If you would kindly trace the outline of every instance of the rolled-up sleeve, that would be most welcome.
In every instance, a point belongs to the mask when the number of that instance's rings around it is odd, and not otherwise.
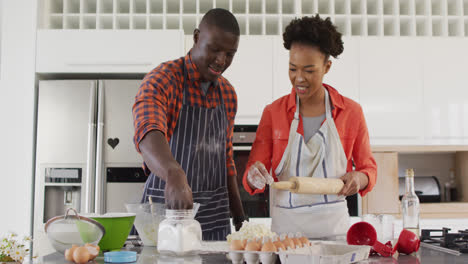
[[[364,116],[361,107],[360,112],[359,124],[358,132],[354,144],[352,155],[355,166],[355,170],[363,173],[368,176],[368,183],[367,187],[359,192],[362,197],[372,190],[376,183],[377,175],[377,165],[375,160],[372,154],[370,143],[368,130]]]
[[[142,83],[135,98],[135,102],[132,109],[134,125],[134,145],[139,153],[140,149],[139,145],[141,141],[148,132],[155,130],[159,130],[166,135],[167,129],[167,115],[168,91],[167,87],[170,81],[170,80],[162,71],[146,76]]]
[[[265,165],[267,171],[270,171],[272,162],[272,151],[273,147],[272,132],[272,123],[271,114],[269,110],[269,105],[264,110],[259,124],[257,130],[255,140],[252,146],[248,161],[243,177],[243,184],[244,188],[249,194],[253,195],[258,193],[262,193],[265,189],[258,189],[252,190],[249,186],[247,182],[247,177],[249,168],[257,161],[259,161]]]

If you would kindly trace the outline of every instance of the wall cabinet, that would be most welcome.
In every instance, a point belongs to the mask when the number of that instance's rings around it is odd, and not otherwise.
[[[238,50],[231,65],[226,71],[224,75],[236,89],[238,100],[238,109],[236,117],[236,124],[258,124],[260,120],[264,107],[272,102],[273,96],[273,79],[272,62],[273,46],[272,37],[268,36],[241,36]]]
[[[238,99],[238,107],[235,124],[252,124],[256,125],[259,123],[264,107],[272,102],[274,89],[273,88],[274,72],[272,67],[274,58],[273,53],[273,48],[274,42],[272,36],[247,36],[241,35],[237,52],[230,67],[222,74],[234,87],[236,91]],[[185,36],[185,52],[187,53],[193,46],[193,36]]]
[[[273,60],[272,71],[274,72],[273,77],[273,101],[281,97],[290,93],[292,88],[292,85],[289,78],[289,51],[283,45],[283,40],[282,36],[273,36]]]
[[[36,72],[41,73],[146,73],[162,62],[181,56],[183,52],[183,30],[159,30],[137,31],[111,31],[101,30],[87,31],[37,30],[37,43]]]
[[[343,37],[345,50],[337,59],[332,58],[333,63],[329,73],[325,75],[324,82],[333,86],[342,94],[360,103],[363,108],[372,146],[447,145],[457,146],[468,143],[468,90],[465,89],[468,78],[464,71],[468,66],[468,53],[464,48],[468,43],[468,39],[460,38],[436,38],[356,37]],[[193,46],[193,35],[184,36],[181,30],[112,31],[98,30],[80,31],[38,30],[36,72],[41,73],[146,73],[161,62],[183,56]],[[238,97],[238,108],[236,124],[258,124],[264,107],[272,101],[290,93],[292,86],[289,79],[289,51],[284,48],[281,35],[241,35],[238,51],[231,65],[223,75],[235,86]]]
[[[423,53],[421,47],[424,41],[417,39],[389,38],[361,38],[359,54],[359,86],[360,100],[368,125],[372,145],[391,144],[422,144],[424,132],[423,119],[424,114],[423,105],[423,77],[422,65]]]
[[[423,50],[424,76],[423,74],[424,90],[424,125],[425,136],[429,144],[468,144],[468,76],[467,72],[468,66],[468,51],[467,53],[468,42],[468,38],[445,38],[443,39],[433,39],[424,42]]]
[[[359,79],[359,64],[360,62],[359,57],[360,51],[359,47],[361,38],[353,37],[343,37],[344,47],[344,51],[337,59],[330,57],[332,64],[330,71],[324,76],[323,82],[330,85],[336,89],[343,95],[352,99],[357,102],[360,102]]]

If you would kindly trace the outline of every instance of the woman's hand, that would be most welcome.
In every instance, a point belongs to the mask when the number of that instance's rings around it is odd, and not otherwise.
[[[265,186],[265,184],[270,184],[274,182],[273,178],[268,172],[265,167],[263,163],[257,161],[250,167],[248,173],[247,177],[247,181],[249,185],[250,188],[255,189],[263,189]]]
[[[346,173],[343,177],[342,175],[341,180],[343,180],[344,184],[344,185],[342,189],[338,194],[339,195],[349,196],[355,194],[360,190],[362,190],[366,188],[368,183],[368,176],[365,174],[361,172],[356,171]]]

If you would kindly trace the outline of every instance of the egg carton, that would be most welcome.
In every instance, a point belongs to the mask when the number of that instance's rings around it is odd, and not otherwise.
[[[353,263],[368,259],[371,247],[369,246],[358,246],[329,242],[315,241],[309,246],[293,249],[289,249],[285,251],[275,252],[245,251],[236,251],[230,250],[227,254],[233,264],[241,264],[245,263],[250,264],[256,264],[260,263],[265,264],[275,264],[278,257],[282,264],[300,264],[304,263],[323,264],[321,263],[342,264]]]

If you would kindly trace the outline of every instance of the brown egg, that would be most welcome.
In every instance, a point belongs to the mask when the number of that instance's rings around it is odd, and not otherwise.
[[[242,242],[243,248],[245,249],[247,243],[247,239],[244,239]]]
[[[276,252],[277,250],[277,249],[273,242],[269,241],[267,242],[265,242],[261,248],[261,251],[266,252]]]
[[[88,260],[93,260],[98,256],[100,249],[101,248],[97,245],[89,244],[85,244],[86,249],[87,249],[90,256],[90,259]]]
[[[291,249],[295,249],[295,245],[293,241],[288,236],[287,235],[284,240],[282,242],[286,248],[290,247]]]
[[[295,238],[295,237],[291,239],[294,243],[296,247],[301,248],[303,246],[301,241],[297,238]]]
[[[251,242],[247,242],[245,249],[247,251],[258,251],[262,248],[260,246],[257,242],[253,241],[249,241]]]
[[[78,248],[78,246],[76,245],[72,245],[72,247],[66,250],[64,254],[65,255],[65,259],[68,261],[72,261],[73,263],[73,254],[76,248]]]
[[[307,246],[310,245],[310,240],[309,242],[308,238],[304,237],[300,237],[299,240],[302,242],[303,246]]]
[[[284,245],[281,241],[275,241],[273,242],[275,246],[277,249],[277,250],[282,249],[282,250],[286,250],[285,246]]]
[[[230,245],[230,249],[233,250],[244,250],[244,246],[242,241],[240,240],[232,240]]]
[[[85,247],[79,247],[74,250],[73,257],[75,263],[80,264],[86,263],[89,261],[90,257],[90,255],[87,248]]]

